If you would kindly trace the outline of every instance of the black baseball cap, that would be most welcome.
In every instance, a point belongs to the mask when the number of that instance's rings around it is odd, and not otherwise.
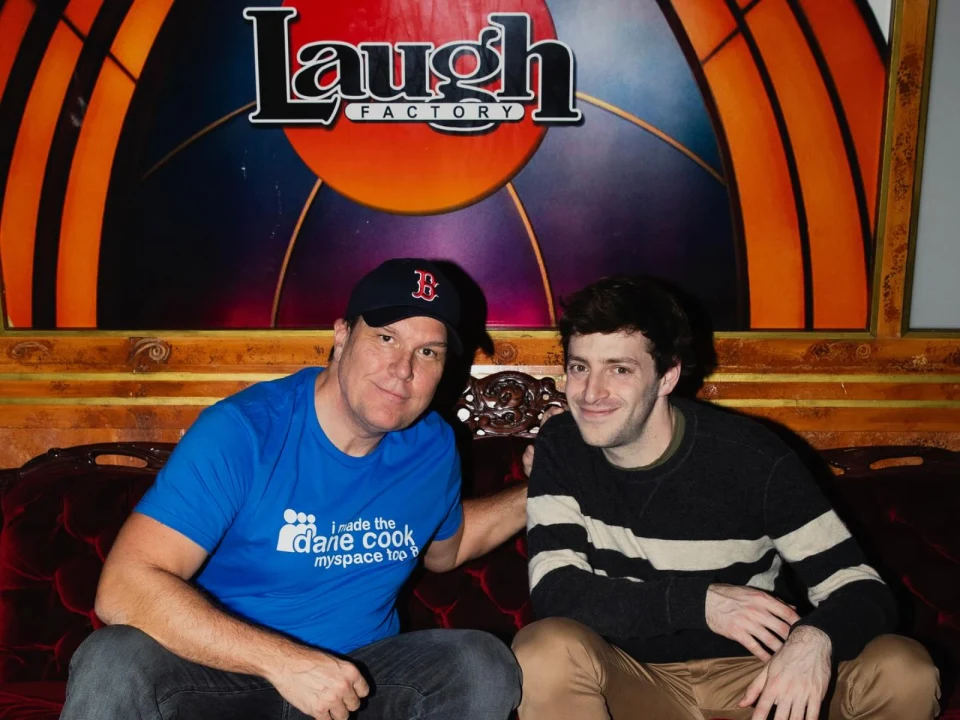
[[[444,323],[447,329],[449,347],[457,354],[464,352],[457,328],[460,321],[460,299],[454,286],[439,268],[430,261],[417,258],[397,258],[386,261],[363,277],[352,290],[344,318],[351,322],[359,316],[371,327],[382,327],[403,319],[419,316],[431,317]]]

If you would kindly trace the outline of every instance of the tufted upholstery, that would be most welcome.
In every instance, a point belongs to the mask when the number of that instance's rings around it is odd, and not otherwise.
[[[922,641],[941,670],[943,719],[960,720],[960,525],[960,453],[933,448],[878,447],[826,451],[822,454],[838,474],[826,488],[831,498],[874,564],[897,595],[902,609],[901,632]]]
[[[53,451],[6,475],[7,487],[2,496],[3,527],[0,533],[0,718],[47,720],[58,716],[69,659],[77,646],[99,623],[92,609],[100,566],[121,524],[169,452],[170,446],[120,444]],[[824,452],[822,456],[842,472],[828,486],[840,509],[903,598],[909,625],[904,629],[928,645],[943,674],[945,718],[960,720],[960,695],[955,688],[960,647],[960,538],[955,526],[960,500],[960,454],[924,449],[871,448]],[[489,555],[449,574],[419,574],[404,596],[406,628],[476,627],[507,638],[530,620],[524,540],[519,536]],[[464,495],[481,495],[521,479],[520,457],[529,439],[485,435],[463,446],[464,464],[470,469]],[[97,464],[97,457],[116,452],[137,456],[148,465],[142,468]],[[922,465],[870,469],[871,462],[906,455],[924,458]]]
[[[153,452],[151,466],[144,469],[98,465],[95,459],[111,449],[94,446],[73,451],[52,452],[25,465],[14,483],[1,496],[3,527],[0,533],[0,676],[4,682],[34,680],[63,680],[72,652],[92,629],[101,626],[93,611],[96,585],[104,559],[130,509],[147,488],[170,447]],[[141,456],[147,454],[135,445],[127,450]]]

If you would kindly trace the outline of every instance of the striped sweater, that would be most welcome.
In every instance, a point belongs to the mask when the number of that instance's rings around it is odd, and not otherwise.
[[[805,588],[809,610],[800,622],[824,630],[832,639],[834,661],[852,659],[875,636],[892,630],[896,613],[892,596],[793,451],[759,423],[697,403],[676,399],[673,406],[683,414],[685,428],[677,450],[663,463],[650,469],[622,470],[607,462],[601,450],[585,445],[569,412],[552,419],[540,431],[528,499],[529,578],[534,615],[567,617],[583,623],[642,662],[671,662],[749,654],[743,646],[710,631],[705,620],[705,596],[711,582],[756,587],[801,608],[786,569]]]

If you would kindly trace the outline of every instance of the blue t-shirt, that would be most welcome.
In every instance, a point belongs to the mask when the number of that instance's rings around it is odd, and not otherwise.
[[[314,388],[319,369],[313,367],[277,381],[259,383],[204,410],[177,447],[136,510],[185,535],[212,554],[196,580],[230,610],[249,621],[281,631],[313,646],[344,653],[398,633],[395,599],[428,542],[453,537],[462,522],[460,468],[452,429],[434,412],[407,429],[386,434],[372,454],[351,458],[335,447],[321,430],[314,408]]]

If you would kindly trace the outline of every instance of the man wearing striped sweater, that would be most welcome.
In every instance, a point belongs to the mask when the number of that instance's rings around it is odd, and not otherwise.
[[[754,421],[701,404],[670,397],[681,375],[691,367],[689,323],[674,298],[653,281],[622,277],[603,279],[569,298],[560,326],[565,355],[569,411],[544,424],[537,442],[528,500],[529,579],[534,613],[541,619],[520,631],[513,646],[524,673],[520,720],[684,720],[716,717],[765,720],[775,706],[775,720],[911,720],[930,719],[937,714],[938,674],[925,650],[915,641],[889,634],[895,625],[894,599],[797,457],[780,439]],[[805,589],[805,598],[790,591],[797,583]]]

